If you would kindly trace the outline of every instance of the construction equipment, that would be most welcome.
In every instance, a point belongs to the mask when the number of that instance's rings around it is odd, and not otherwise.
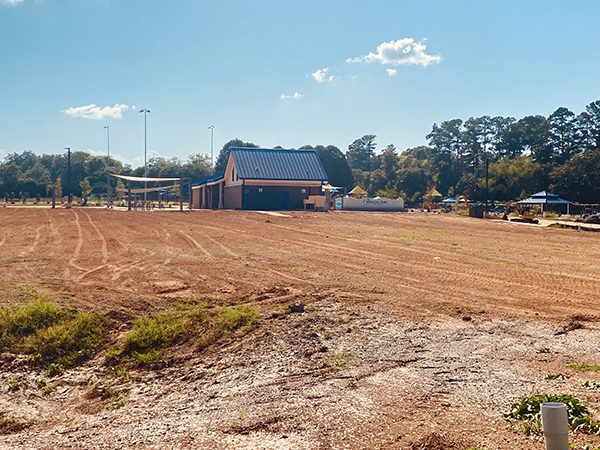
[[[504,220],[509,220],[508,216],[510,212],[510,209],[513,205],[519,216],[514,218],[511,218],[510,221],[517,222],[525,223],[538,224],[539,220],[535,218],[535,212],[531,210],[522,210],[519,204],[512,201],[508,201],[507,204],[506,209],[502,218]]]

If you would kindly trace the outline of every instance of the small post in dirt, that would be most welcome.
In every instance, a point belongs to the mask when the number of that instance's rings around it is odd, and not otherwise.
[[[542,426],[546,444],[546,450],[569,450],[569,445],[568,436],[569,428],[567,410],[566,404],[562,403],[542,403],[541,407],[542,421]]]
[[[52,188],[52,209],[56,208],[55,207],[56,193],[56,188],[54,185]]]
[[[183,178],[180,178],[179,181],[180,185],[179,183],[180,205],[180,210],[182,213],[183,209],[183,187],[182,182],[183,184]]]

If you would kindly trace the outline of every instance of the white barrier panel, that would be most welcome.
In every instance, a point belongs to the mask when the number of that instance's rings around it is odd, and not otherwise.
[[[404,200],[400,198],[398,199],[391,199],[383,197],[377,198],[363,198],[359,199],[357,198],[347,197],[342,199],[342,209],[346,210],[375,211],[404,211]]]

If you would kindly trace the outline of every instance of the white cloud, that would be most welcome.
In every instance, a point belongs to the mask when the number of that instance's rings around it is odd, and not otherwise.
[[[281,93],[280,100],[291,99],[299,99],[303,97],[305,95],[302,95],[297,92],[296,92],[292,95],[286,95],[282,94]]]
[[[103,119],[108,117],[122,119],[122,112],[130,108],[124,104],[116,104],[112,107],[106,106],[103,108],[99,107],[94,104],[90,104],[90,105],[72,108],[73,107],[60,111],[73,117],[82,117],[88,119]]]
[[[2,4],[12,6],[19,4],[23,2],[23,0],[0,0],[0,4]]]
[[[387,72],[389,76],[395,76],[397,74],[397,70],[395,69],[388,69],[390,68],[386,69]]]
[[[325,69],[320,69],[316,71],[316,72],[312,74],[313,78],[318,82],[321,83],[327,80],[327,74],[329,70],[329,68],[323,68]],[[333,80],[333,76],[331,76],[330,78],[329,76],[329,81]]]
[[[369,53],[368,55],[355,58],[350,58],[345,61],[352,63],[361,62],[378,62],[385,64],[399,65],[403,64],[427,66],[434,63],[439,63],[442,59],[440,55],[428,55],[425,53],[426,47],[422,42],[416,42],[411,38],[406,38],[395,41],[385,42],[377,47],[377,53]]]

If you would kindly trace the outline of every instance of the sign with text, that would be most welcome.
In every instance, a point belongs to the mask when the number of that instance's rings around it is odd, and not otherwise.
[[[347,197],[342,199],[342,210],[388,211],[404,211],[404,200],[400,198],[398,199],[391,199],[383,197],[375,198],[357,198]]]

